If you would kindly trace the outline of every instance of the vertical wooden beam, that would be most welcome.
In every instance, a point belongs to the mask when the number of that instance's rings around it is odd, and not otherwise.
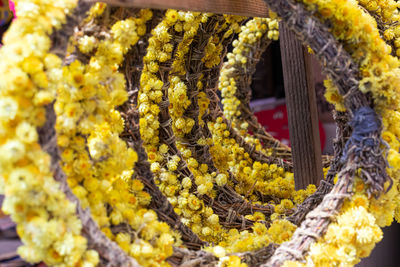
[[[285,92],[286,98],[291,145],[294,168],[295,186],[296,190],[306,188],[308,184],[314,184],[318,186],[319,182],[323,177],[319,134],[317,110],[314,84],[311,71],[310,60],[301,42],[296,38],[295,34],[288,29],[282,24],[280,24],[280,46],[281,50]]]

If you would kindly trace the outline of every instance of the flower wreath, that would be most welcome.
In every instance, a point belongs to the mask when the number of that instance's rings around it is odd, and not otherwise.
[[[0,126],[0,190],[6,197],[2,208],[17,224],[17,231],[24,244],[17,250],[23,258],[32,263],[42,261],[54,266],[181,266],[320,266],[331,265],[352,266],[370,254],[375,244],[383,238],[381,228],[400,218],[400,207],[398,181],[400,167],[399,142],[399,79],[400,29],[397,22],[400,18],[396,1],[378,1],[266,0],[270,10],[269,18],[253,18],[171,10],[164,11],[111,7],[101,3],[93,4],[75,0],[16,0],[17,17],[4,37],[4,46],[0,51]],[[249,108],[251,78],[261,54],[271,42],[279,38],[279,19],[315,52],[328,76],[326,98],[336,106],[337,137],[334,158],[324,157],[325,178],[317,189],[313,184],[302,190],[295,191],[290,149],[271,137],[259,124]],[[234,50],[226,55],[227,46],[232,43]]]

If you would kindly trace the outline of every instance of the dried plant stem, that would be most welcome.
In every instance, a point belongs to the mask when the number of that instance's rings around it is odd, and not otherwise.
[[[240,113],[238,119],[243,122],[244,121],[248,123],[250,129],[253,133],[255,137],[259,138],[265,148],[273,148],[273,157],[280,158],[291,164],[292,164],[292,156],[290,147],[283,144],[268,133],[262,125],[258,122],[257,118],[250,109],[251,91],[251,87],[252,77],[256,69],[256,66],[259,61],[262,54],[267,48],[271,42],[271,40],[267,38],[266,32],[263,37],[257,42],[251,45],[249,45],[250,51],[246,52],[247,58],[246,66],[239,63],[232,66],[228,65],[223,68],[234,68],[234,72],[231,72],[231,76],[235,78],[237,86],[237,90],[235,94],[236,98],[240,101],[239,109]],[[328,156],[323,156],[323,166],[328,167],[332,158]],[[288,170],[292,172],[292,168]]]
[[[267,246],[260,249],[254,251],[250,251],[242,253],[237,253],[233,254],[238,256],[243,260],[241,261],[245,263],[249,266],[253,266],[256,267],[265,262],[271,257],[279,246],[278,244],[272,243]]]
[[[191,150],[194,158],[201,164],[207,164],[210,171],[216,171],[216,169],[207,144],[203,145],[196,142],[201,138],[205,138],[205,136],[199,121],[199,112],[198,98],[199,90],[197,86],[197,83],[201,74],[207,70],[202,60],[205,55],[205,48],[217,29],[219,24],[224,21],[223,15],[213,15],[200,27],[196,36],[190,46],[191,53],[187,56],[185,64],[186,66],[186,75],[180,77],[187,87],[186,95],[190,101],[190,105],[186,109],[184,113],[184,117],[193,119],[195,123],[190,132],[178,140],[179,143],[184,144]]]
[[[60,58],[65,59],[68,43],[69,45],[69,39],[74,33],[85,18],[89,10],[93,3],[88,3],[83,0],[79,0],[76,8],[67,17],[66,23],[60,28],[62,29],[57,30],[52,33],[51,38],[52,43],[51,52],[55,54]]]
[[[69,40],[67,40],[69,46],[68,48],[68,52],[64,59],[64,64],[67,65],[71,64],[73,61],[78,60],[84,64],[88,64],[90,59],[96,52],[95,48],[91,53],[84,53],[79,50],[78,45],[78,40],[83,36],[94,36],[97,40],[101,40],[111,37],[110,29],[110,25],[112,25],[116,22],[123,19],[130,17],[136,17],[139,9],[106,6],[106,7],[102,14],[91,18],[81,18],[83,19],[79,25],[77,25],[71,34]]]
[[[174,255],[167,259],[167,261],[174,266],[185,267],[205,267],[203,266],[211,267],[218,266],[219,259],[212,254],[204,251],[191,251],[185,248],[174,248]],[[230,255],[234,255],[240,257],[242,262],[246,263],[249,266],[258,266],[265,261],[270,258],[279,245],[273,243],[263,248],[253,251],[227,254]]]
[[[209,267],[213,266],[217,266],[218,262],[218,258],[213,255],[213,254],[203,251],[192,251],[185,248],[180,248],[174,247],[174,251],[173,256],[169,257],[167,260],[170,264],[174,266],[185,267],[201,267],[205,266]]]
[[[262,125],[258,122],[257,118],[248,107],[241,105],[242,114],[246,117],[245,121],[249,124],[249,128],[253,133],[254,136],[259,139],[263,143],[263,147],[267,149],[272,147],[272,154],[271,156],[275,158],[279,158],[283,160],[288,163],[283,167],[286,167],[288,171],[292,171],[293,168],[291,148],[285,145],[268,133]],[[328,155],[322,155],[322,167],[329,167],[333,158]]]
[[[215,121],[217,117],[221,117],[223,119],[223,123],[227,124],[227,129],[230,133],[230,137],[234,139],[240,146],[244,148],[245,152],[247,152],[252,160],[257,161],[264,163],[270,164],[275,163],[280,166],[282,166],[286,171],[292,168],[291,164],[285,161],[281,158],[275,158],[268,156],[261,151],[257,150],[254,145],[247,143],[245,139],[237,130],[232,127],[232,122],[226,119],[223,114],[222,110],[218,104],[213,104],[211,109],[210,107],[210,112],[208,120]],[[208,89],[208,95],[211,103],[219,103],[219,98],[217,94],[213,89]]]
[[[344,148],[343,156],[346,162],[338,175],[338,181],[333,187],[332,191],[324,196],[323,200],[316,208],[309,212],[299,228],[297,228],[290,241],[284,243],[276,250],[274,255],[267,263],[261,266],[279,266],[288,260],[298,260],[303,261],[304,257],[312,243],[319,239],[326,231],[330,223],[339,211],[345,199],[352,195],[354,177],[357,170],[361,170],[359,176],[365,180],[370,186],[371,192],[376,189],[383,190],[379,186],[384,184],[389,178],[385,172],[385,165],[382,155],[379,127],[374,127],[370,133],[361,136],[362,141],[356,142],[352,140],[360,127],[364,128],[363,123],[366,115],[376,116],[370,108],[367,113],[364,109],[356,112],[352,124],[354,127],[352,135]],[[378,118],[368,117],[367,119],[373,121],[375,120],[376,126],[380,126],[380,121]],[[364,141],[370,141],[369,145]],[[371,140],[374,140],[373,144]]]

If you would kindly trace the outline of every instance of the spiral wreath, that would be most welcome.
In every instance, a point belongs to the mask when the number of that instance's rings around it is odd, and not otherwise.
[[[352,266],[368,255],[382,238],[381,227],[390,225],[394,217],[400,221],[400,98],[400,4],[393,0],[265,0],[270,10],[268,18],[250,18],[228,15],[171,10],[166,11],[115,7],[75,0],[17,0],[16,7],[18,17],[4,37],[4,45],[0,51],[0,192],[6,196],[2,209],[17,223],[17,231],[24,244],[17,250],[23,258],[32,263],[43,261],[48,265],[61,266]],[[269,44],[279,38],[279,21],[293,31],[318,57],[328,78],[325,82],[327,100],[334,104],[337,127],[334,157],[323,156],[325,177],[318,188],[311,184],[304,190],[295,190],[290,149],[276,140],[258,123],[249,106],[251,77],[262,54]],[[231,43],[234,51],[225,53]]]

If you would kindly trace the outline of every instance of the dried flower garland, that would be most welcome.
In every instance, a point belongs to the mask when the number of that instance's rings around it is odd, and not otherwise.
[[[6,35],[0,57],[8,59],[0,63],[0,137],[0,170],[1,192],[7,196],[2,208],[17,222],[17,230],[25,245],[19,248],[19,253],[30,262],[45,261],[48,265],[67,266],[169,266],[255,266],[354,265],[369,254],[382,235],[380,228],[391,224],[394,217],[400,220],[399,174],[400,170],[399,93],[400,76],[398,55],[399,45],[398,14],[396,1],[334,1],[306,0],[296,3],[292,0],[266,1],[272,10],[270,18],[263,19],[171,10],[157,11],[111,7],[101,4],[90,5],[72,0],[45,1],[19,0],[17,4],[18,19]],[[311,184],[306,190],[295,191],[289,149],[280,144],[261,128],[249,110],[249,81],[262,50],[279,37],[277,15],[310,46],[325,66],[327,99],[335,104],[338,133],[335,152],[325,179],[318,188]],[[229,43],[235,46],[226,63],[222,63]],[[217,87],[222,91],[222,101],[218,98]],[[233,43],[234,33],[240,33]]]

